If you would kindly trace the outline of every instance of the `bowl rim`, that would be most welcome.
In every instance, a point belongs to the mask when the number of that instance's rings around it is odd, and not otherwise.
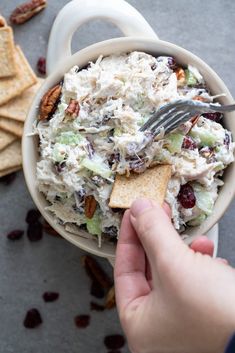
[[[158,46],[162,47],[162,53],[169,51],[176,52],[181,56],[189,57],[199,65],[203,67],[207,74],[214,79],[226,95],[226,102],[232,103],[233,99],[231,94],[223,81],[213,69],[199,57],[191,52],[175,44],[162,40],[137,37],[122,37],[107,40],[93,44],[77,52],[70,57],[60,62],[57,68],[47,77],[38,91],[32,102],[24,125],[24,129],[22,139],[22,148],[23,170],[27,187],[34,202],[43,216],[47,221],[59,234],[70,242],[84,250],[99,256],[113,258],[115,257],[115,246],[112,245],[106,249],[103,247],[95,249],[88,246],[86,242],[80,241],[81,237],[76,235],[78,241],[66,231],[64,227],[52,221],[54,217],[45,210],[38,196],[39,191],[35,189],[30,180],[30,175],[35,172],[32,167],[32,162],[28,161],[29,137],[27,136],[30,132],[32,127],[32,122],[36,120],[38,105],[41,97],[52,85],[59,81],[58,77],[62,78],[67,71],[78,62],[80,57],[89,57],[90,59],[85,61],[84,64],[97,58],[104,50],[112,53],[110,49],[118,45],[131,46],[129,52],[136,50],[143,51],[154,55],[154,50],[143,50],[136,48],[139,46],[151,47],[156,46],[155,52],[159,52]],[[235,182],[231,187],[231,192],[229,196],[226,200],[227,201],[220,211],[217,210],[217,216],[210,222],[210,215],[204,223],[207,233],[213,226],[223,215],[234,197],[235,191]],[[194,234],[185,243],[189,243],[198,236]],[[114,54],[128,52],[128,50],[123,50],[115,52]],[[111,54],[103,54],[105,56]],[[235,174],[235,168],[233,173]]]

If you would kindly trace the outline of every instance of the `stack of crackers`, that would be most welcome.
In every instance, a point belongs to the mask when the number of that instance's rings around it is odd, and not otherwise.
[[[20,47],[14,44],[13,32],[11,27],[7,25],[5,20],[0,14],[0,177],[21,169],[22,162],[21,147],[21,140],[24,122],[26,118],[28,110],[35,95],[43,80],[36,77]]]

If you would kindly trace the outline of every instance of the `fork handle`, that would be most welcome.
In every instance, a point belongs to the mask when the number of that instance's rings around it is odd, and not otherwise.
[[[235,104],[220,106],[218,106],[214,104],[209,104],[209,108],[213,110],[213,111],[222,112],[220,113],[227,112],[235,111]]]

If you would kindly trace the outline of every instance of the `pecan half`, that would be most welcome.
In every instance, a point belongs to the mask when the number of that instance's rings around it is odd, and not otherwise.
[[[10,20],[12,24],[22,24],[27,21],[32,17],[34,16],[42,10],[47,6],[47,0],[31,0],[31,1],[24,3],[16,8],[12,13],[10,17]]]
[[[60,97],[62,88],[63,87],[59,84],[52,88],[47,92],[46,92],[42,98],[40,105],[39,112],[39,120],[43,120],[49,118],[55,111],[59,102]]]
[[[6,22],[3,16],[0,15],[0,27],[2,27],[6,26]]]
[[[74,118],[78,117],[80,109],[79,103],[78,101],[74,99],[70,99],[69,105],[68,106],[66,110],[65,111],[66,115],[73,119],[76,119]]]
[[[175,70],[176,78],[177,76],[178,85],[181,85],[185,84],[185,73],[183,69],[182,68],[178,68]]]
[[[97,261],[92,257],[88,255],[84,255],[86,256],[82,256],[82,263],[89,277],[91,278],[92,282],[98,282],[101,287],[105,289],[109,289],[112,287],[113,283],[108,275],[109,274],[106,274]]]
[[[109,290],[106,296],[105,308],[107,309],[111,309],[115,307],[116,306],[115,293],[115,289],[113,285]]]
[[[97,204],[97,202],[94,197],[93,195],[90,195],[85,197],[85,214],[87,218],[91,219],[93,216],[95,212]]]

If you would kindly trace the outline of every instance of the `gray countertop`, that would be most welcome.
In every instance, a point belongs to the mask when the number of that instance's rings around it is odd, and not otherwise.
[[[72,321],[75,315],[89,313],[89,303],[91,299],[89,292],[89,281],[80,264],[80,257],[84,252],[62,239],[45,235],[41,242],[30,243],[26,236],[18,242],[8,242],[5,236],[9,231],[17,228],[26,229],[25,219],[26,211],[34,206],[25,184],[22,173],[18,173],[17,179],[9,186],[0,185],[1,200],[0,207],[1,216],[0,259],[0,353],[76,353],[99,353],[107,351],[103,344],[103,339],[106,334],[121,332],[116,309],[102,313],[92,312],[90,326],[84,330],[78,330]],[[130,0],[129,2],[139,10],[162,39],[175,43],[191,51],[208,63],[222,78],[234,97],[235,93],[235,44],[234,40],[235,2],[231,0],[179,0]],[[47,9],[26,24],[14,28],[15,40],[23,49],[34,70],[39,56],[45,56],[48,37],[50,29],[57,12],[68,0],[49,1]],[[74,51],[95,42],[120,35],[119,31],[110,24],[97,20],[79,29],[73,39]],[[235,225],[235,205],[234,201],[220,222],[219,256],[227,258],[235,266],[235,241],[233,237]],[[30,307],[38,307],[43,318],[43,324],[35,330],[26,330],[22,324],[25,313]],[[7,18],[20,0],[0,0],[0,11]],[[54,303],[44,303],[41,297],[42,293],[48,289],[60,292],[60,299]],[[100,259],[101,264],[110,271],[107,260]],[[128,352],[126,345],[122,352]]]

